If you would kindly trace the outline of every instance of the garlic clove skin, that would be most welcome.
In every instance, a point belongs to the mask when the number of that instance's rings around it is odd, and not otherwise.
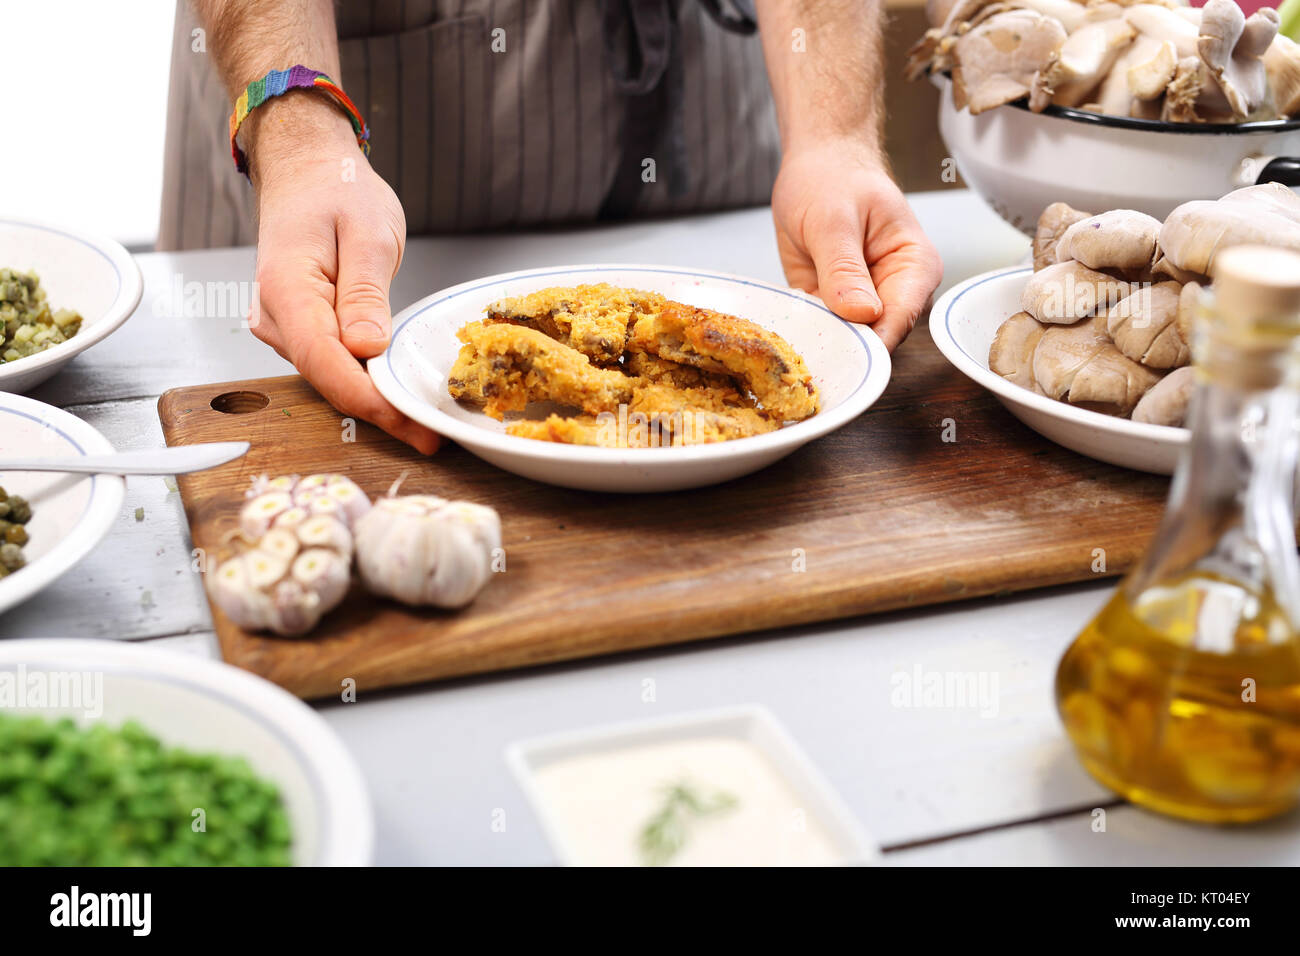
[[[265,474],[253,478],[250,484],[250,488],[245,492],[245,497],[249,499],[255,498],[270,492],[291,492],[298,479],[297,475],[281,476],[272,478]]]
[[[206,576],[207,589],[212,599],[234,623],[245,629],[256,630],[266,626],[262,623],[270,618],[271,599],[265,592],[249,587],[248,572],[242,555],[226,562]]]
[[[289,568],[289,560],[273,553],[256,549],[247,553],[243,557],[247,578],[248,587],[257,590],[268,589],[282,578]]]
[[[326,548],[336,552],[346,561],[350,561],[353,553],[353,536],[346,525],[336,517],[325,515],[317,515],[308,518],[296,527],[297,537],[304,547],[315,548]]]
[[[265,627],[282,636],[294,637],[303,635],[312,629],[319,621],[324,612],[319,596],[295,580],[290,579],[278,582],[271,596],[271,611]]]
[[[247,502],[240,511],[240,530],[250,540],[260,539],[272,525],[278,516],[292,507],[293,503],[291,496],[285,491],[272,491],[258,495]]]
[[[381,499],[358,524],[356,531],[356,553],[357,567],[363,583],[372,593],[395,598],[404,603],[417,606],[424,604],[424,579],[432,558],[422,524],[427,517],[427,510],[401,504],[401,499]]]
[[[494,510],[466,502],[452,502],[434,515],[441,519],[438,526],[441,534],[435,536],[436,561],[434,571],[426,583],[425,597],[439,607],[458,608],[468,604],[489,579],[494,548],[500,547],[500,520]]]
[[[272,528],[282,528],[295,529],[311,516],[310,512],[305,508],[296,505],[279,514],[272,523]]]
[[[305,492],[323,489],[330,481],[335,476],[328,473],[318,473],[301,478],[296,484],[295,488],[300,491]]]
[[[357,524],[355,541],[358,568],[364,584],[373,592],[411,605],[459,608],[469,603],[489,580],[494,552],[500,545],[500,520],[494,509],[466,502],[451,502],[436,496],[420,496],[380,499]]]
[[[206,584],[211,598],[237,625],[248,630],[268,630],[283,636],[300,636],[315,627],[323,616],[339,604],[348,592],[353,541],[351,533],[339,517],[328,515],[311,516],[303,508],[290,508],[280,514],[282,521],[259,538],[253,548],[227,560],[207,576]]]
[[[350,531],[357,520],[370,510],[371,504],[364,492],[355,482],[341,474],[321,473],[300,478],[294,475],[267,478],[264,474],[255,480],[246,495],[249,499],[241,510],[240,527],[245,538],[251,541],[259,539],[272,527],[284,526],[295,527],[311,515],[332,515],[340,518]]]
[[[324,515],[335,516],[342,520],[347,520],[341,504],[327,494],[318,493],[299,497],[298,499],[299,506],[307,510],[310,515]]]
[[[293,560],[300,550],[300,544],[299,537],[291,530],[284,528],[273,528],[263,535],[258,544],[257,550],[264,551],[284,560],[289,561]]]
[[[326,513],[342,515],[350,530],[371,507],[370,500],[359,486],[345,475],[321,473],[307,476],[299,481],[295,490],[295,502],[309,507],[312,513],[322,514]]]
[[[339,504],[350,528],[371,509],[372,505],[368,497],[361,488],[349,479],[342,476],[334,476],[335,480],[331,481],[324,489],[324,494]]]
[[[339,553],[325,548],[309,548],[301,553],[294,561],[290,571],[292,578],[307,590],[315,594],[323,606],[322,611],[336,606],[346,594],[350,582],[349,563]]]

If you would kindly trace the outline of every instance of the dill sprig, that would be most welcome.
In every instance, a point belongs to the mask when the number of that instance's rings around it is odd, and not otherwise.
[[[665,788],[665,800],[663,806],[647,821],[640,834],[639,843],[643,865],[661,866],[670,862],[686,843],[689,833],[689,822],[694,818],[703,818],[733,809],[739,803],[733,795],[719,791],[707,800],[686,782],[680,782]]]

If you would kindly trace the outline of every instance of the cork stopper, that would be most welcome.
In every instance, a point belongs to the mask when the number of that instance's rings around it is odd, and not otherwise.
[[[1245,332],[1249,329],[1276,334],[1300,334],[1300,253],[1284,249],[1245,244],[1224,250],[1216,257],[1214,272],[1214,294],[1219,316],[1226,322]]]
[[[1300,388],[1300,253],[1272,247],[1246,245],[1229,248],[1216,256],[1213,289],[1193,296],[1195,317],[1192,347],[1195,363],[1206,378],[1234,388],[1265,390],[1283,385]]]

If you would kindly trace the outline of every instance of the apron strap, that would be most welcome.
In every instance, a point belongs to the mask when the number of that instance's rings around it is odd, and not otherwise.
[[[600,218],[625,218],[633,211],[645,185],[642,165],[646,159],[654,159],[656,180],[661,174],[666,178],[669,195],[676,198],[690,190],[690,179],[682,121],[684,90],[684,67],[679,50],[677,10],[680,0],[604,0],[603,30],[605,45],[616,85],[624,100],[623,146],[611,188],[599,211]]]
[[[678,8],[681,0],[603,0],[602,34],[617,89],[626,102],[623,146],[613,183],[599,213],[601,218],[624,218],[632,212],[644,186],[642,165],[646,158],[657,158],[656,177],[662,165],[670,197],[677,198],[689,191],[691,183],[683,130],[684,67],[679,46]],[[758,28],[752,0],[698,0],[709,17],[726,31],[749,36]]]

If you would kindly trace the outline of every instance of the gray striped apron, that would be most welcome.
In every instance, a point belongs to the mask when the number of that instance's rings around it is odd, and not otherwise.
[[[583,0],[345,0],[336,5],[343,86],[371,125],[371,165],[397,191],[411,235],[670,214],[767,203],[779,162],[778,129],[748,0]],[[159,250],[248,245],[256,242],[252,190],[230,161],[227,126],[231,103],[206,53],[192,51],[193,12],[185,2],[178,4],[172,59]]]

